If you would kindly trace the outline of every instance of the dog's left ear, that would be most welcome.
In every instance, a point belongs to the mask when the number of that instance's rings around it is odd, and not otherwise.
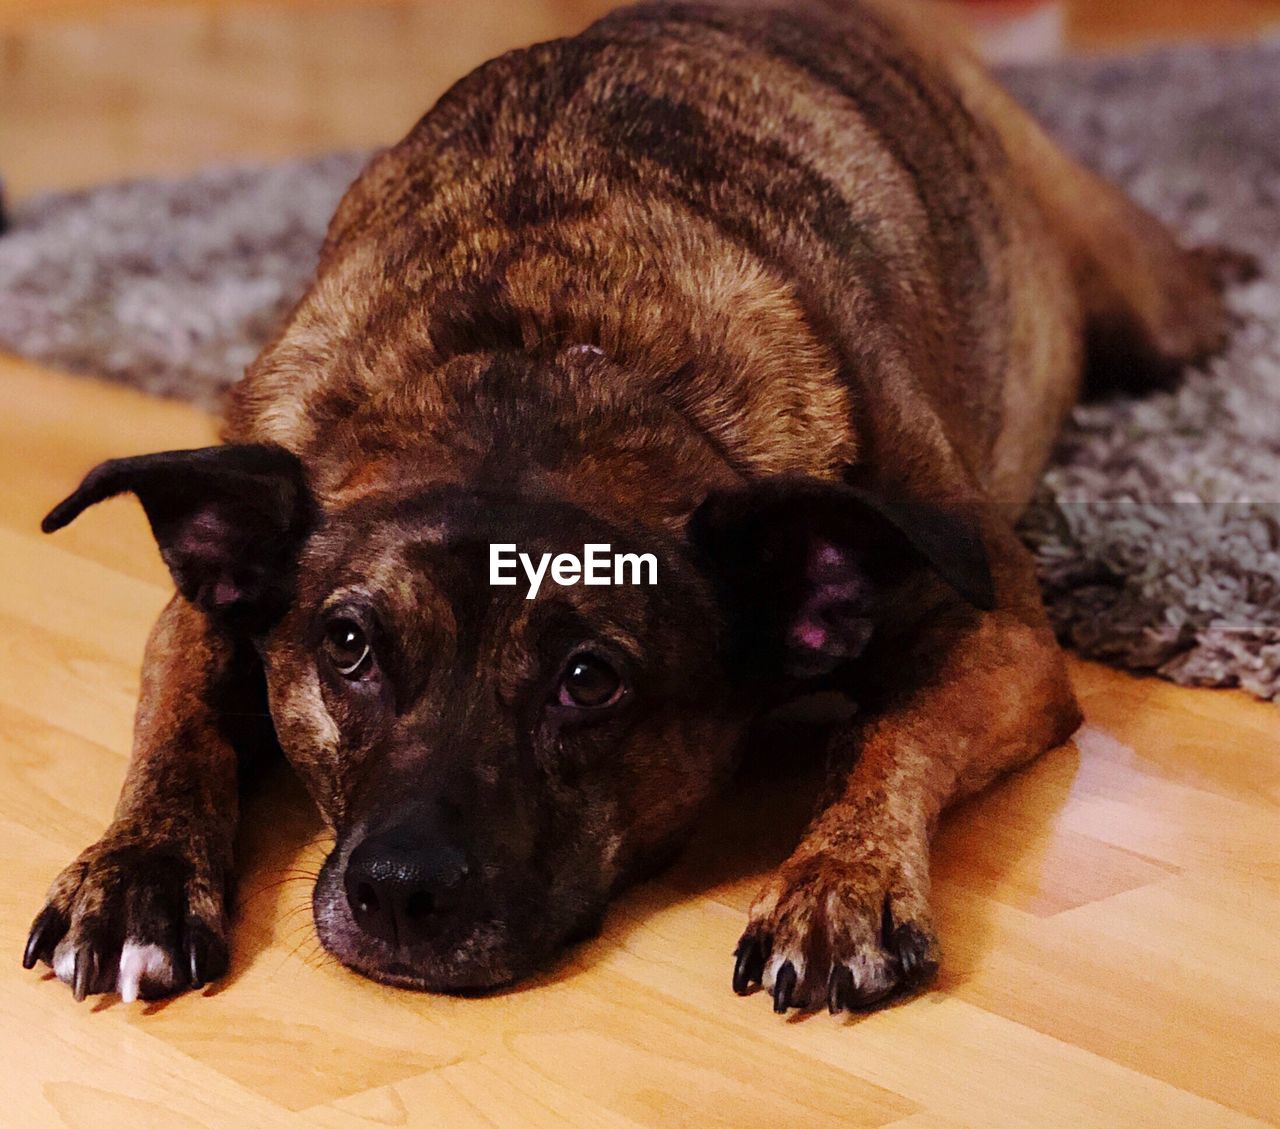
[[[691,517],[687,533],[699,557],[714,579],[729,619],[731,660],[744,677],[805,678],[826,674],[862,653],[872,636],[883,593],[914,570],[928,567],[976,609],[989,610],[995,606],[994,588],[984,544],[975,517],[958,507],[886,500],[848,485],[783,477],[711,495]]]
[[[277,446],[232,444],[199,449],[165,452],[103,462],[88,474],[77,490],[53,509],[41,523],[46,534],[66,526],[88,507],[120,493],[134,493],[142,504],[164,560],[183,596],[223,625],[258,629],[283,610],[297,553],[312,524],[313,509],[302,463],[291,453]]]

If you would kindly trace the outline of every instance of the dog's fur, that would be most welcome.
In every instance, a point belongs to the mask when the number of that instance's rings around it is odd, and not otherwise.
[[[229,726],[268,703],[276,737],[336,834],[314,894],[320,939],[348,965],[387,982],[445,990],[501,984],[525,974],[598,919],[611,892],[675,848],[734,765],[747,730],[766,708],[816,687],[839,690],[861,706],[831,737],[829,786],[808,831],[753,905],[733,976],[739,992],[763,981],[776,1006],[866,1007],[927,978],[938,960],[929,906],[928,838],[942,807],[1068,738],[1081,718],[1024,552],[1012,530],[1086,371],[1118,359],[1158,380],[1221,346],[1225,324],[1208,257],[1181,251],[1157,223],[1058,151],[930,14],[876,0],[836,0],[778,11],[662,5],[614,13],[579,36],[504,55],[459,82],[402,142],[373,159],[334,216],[314,285],[233,394],[223,447],[105,463],[45,522],[54,529],[103,496],[132,490],[143,503],[179,589],[148,644],[134,755],[115,822],[55,883],[25,957],[49,961],[74,990],[153,994],[201,984],[224,970],[238,767],[267,738]],[[343,887],[360,846],[388,836],[459,859],[427,924],[387,937],[361,927]],[[659,556],[655,588],[490,588],[484,549],[494,540],[552,553],[603,541]],[[565,662],[586,651],[622,677],[618,703],[586,711],[563,699]],[[366,667],[344,678],[325,639],[335,616],[374,642]]]

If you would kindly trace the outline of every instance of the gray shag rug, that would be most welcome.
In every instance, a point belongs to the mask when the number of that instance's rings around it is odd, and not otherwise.
[[[1168,222],[1191,244],[1223,244],[1259,256],[1263,277],[1230,293],[1240,325],[1228,353],[1168,393],[1079,407],[1022,530],[1038,557],[1047,606],[1064,641],[1083,655],[1187,684],[1242,687],[1263,699],[1280,699],[1280,43],[1234,48],[1188,47],[1126,58],[1079,60],[1004,71],[1005,81],[1065,145]],[[306,284],[329,214],[367,155],[337,154],[271,166],[215,169],[182,180],[149,180],[34,198],[13,210],[11,231],[0,239],[0,346],[41,361],[214,407]]]

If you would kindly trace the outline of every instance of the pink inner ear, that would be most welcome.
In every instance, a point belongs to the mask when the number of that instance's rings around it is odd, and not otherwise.
[[[793,643],[814,650],[821,650],[825,648],[829,633],[819,624],[811,620],[804,620],[793,627],[791,634]]]
[[[233,532],[233,528],[224,515],[213,508],[207,508],[193,513],[183,526],[174,541],[173,548],[179,552],[192,553],[211,554],[229,542]]]
[[[217,608],[223,609],[231,607],[242,597],[241,588],[228,578],[221,578],[212,586],[211,598],[213,605]]]
[[[835,603],[857,601],[866,596],[866,582],[856,565],[853,556],[829,541],[819,540],[814,543],[806,566],[806,578],[811,586],[811,592],[801,612],[818,611]]]
[[[166,553],[166,558],[196,588],[190,595],[209,610],[227,610],[244,598],[245,594],[233,571],[233,557],[237,550],[236,530],[221,512],[211,508],[195,512],[175,536]]]
[[[841,551],[832,543],[825,541],[819,541],[816,545],[812,564],[811,573],[822,570],[842,570],[848,571],[847,563]]]
[[[802,661],[813,671],[830,670],[837,662],[858,656],[867,644],[872,629],[868,615],[870,593],[867,580],[858,567],[856,554],[825,540],[817,540],[810,547],[805,572],[806,593],[788,633],[788,643],[793,650],[808,655]]]

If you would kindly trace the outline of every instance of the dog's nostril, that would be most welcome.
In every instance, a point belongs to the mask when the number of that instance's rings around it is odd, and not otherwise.
[[[419,890],[412,893],[406,901],[405,910],[406,916],[412,921],[416,921],[431,915],[435,909],[435,899],[431,892],[424,890]]]
[[[375,890],[369,883],[360,883],[356,888],[355,908],[357,912],[363,915],[369,915],[377,913],[380,907],[379,899]]]

